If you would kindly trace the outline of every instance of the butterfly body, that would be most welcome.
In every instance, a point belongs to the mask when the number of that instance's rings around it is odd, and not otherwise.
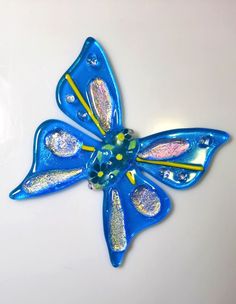
[[[28,174],[19,186],[10,193],[11,198],[20,200],[58,191],[87,178],[90,188],[103,190],[104,194],[103,209],[103,216],[104,232],[112,264],[116,267],[121,264],[133,237],[144,229],[158,223],[166,217],[170,211],[171,205],[167,194],[155,183],[143,174],[143,171],[153,176],[156,180],[176,189],[185,189],[197,183],[207,170],[214,154],[218,148],[228,140],[229,136],[226,132],[211,129],[197,128],[172,130],[159,133],[143,138],[136,138],[131,130],[124,128],[122,121],[122,114],[118,87],[103,49],[94,38],[88,38],[85,43],[80,55],[59,81],[56,92],[57,102],[62,111],[78,124],[99,138],[97,140],[63,122],[56,120],[50,120],[43,123],[36,132],[34,143],[34,157],[32,166]]]
[[[109,136],[104,145],[102,145],[101,150],[96,151],[94,156],[89,164],[90,172],[89,177],[90,175],[89,181],[92,188],[97,189],[102,189],[105,187],[109,187],[118,182],[125,172],[128,172],[130,165],[134,162],[138,152],[138,144],[137,140],[132,137],[129,130],[125,129],[120,131],[119,133],[114,136],[110,137]]]

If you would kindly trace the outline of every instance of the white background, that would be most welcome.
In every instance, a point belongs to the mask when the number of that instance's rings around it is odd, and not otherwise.
[[[0,0],[0,300],[1,304],[51,304],[106,303],[217,304],[236,304],[236,253],[235,232],[236,228],[235,173],[236,148],[234,138],[236,131],[236,2],[224,0],[168,1],[106,1],[86,0],[66,1]],[[162,223],[140,234],[135,240],[122,268],[116,269],[111,266],[104,240],[102,222],[102,193],[88,190],[86,182],[56,194],[22,202],[11,201],[7,195],[23,178],[31,166],[34,129],[43,121],[50,118],[57,118],[75,125],[57,107],[55,99],[55,88],[60,77],[78,55],[87,36],[93,36],[102,44],[111,59],[122,94],[126,126],[137,131],[139,137],[168,129],[184,127],[206,127],[225,130],[231,134],[232,140],[218,152],[207,175],[198,186],[185,192],[164,188],[170,195],[173,205],[173,211],[170,217]]]

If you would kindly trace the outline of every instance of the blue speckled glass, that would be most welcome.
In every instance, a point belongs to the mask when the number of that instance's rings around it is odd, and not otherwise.
[[[33,164],[28,174],[21,184],[10,193],[10,198],[20,200],[58,191],[87,178],[90,189],[101,189],[104,193],[103,211],[104,231],[112,265],[116,267],[120,265],[133,237],[142,230],[159,222],[167,216],[171,208],[169,197],[158,185],[145,176],[143,172],[149,173],[157,180],[176,189],[185,189],[197,183],[206,171],[214,154],[219,147],[228,140],[229,136],[226,132],[210,129],[198,128],[173,130],[155,134],[144,138],[136,138],[133,131],[123,127],[120,100],[117,85],[103,50],[96,40],[88,38],[85,43],[80,55],[59,81],[56,92],[57,102],[62,111],[82,127],[96,136],[92,137],[61,121],[55,120],[49,120],[40,125],[35,134]]]

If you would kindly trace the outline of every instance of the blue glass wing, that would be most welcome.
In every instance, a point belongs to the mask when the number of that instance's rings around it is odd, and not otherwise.
[[[57,120],[48,120],[39,126],[35,135],[34,144],[33,163],[29,173],[20,185],[9,194],[12,199],[24,199],[59,190],[69,186],[83,179],[87,178],[87,164],[92,156],[94,150],[100,147],[100,143],[67,124]]]
[[[136,163],[139,168],[150,174],[158,180],[174,188],[183,189],[194,185],[203,175],[207,170],[214,154],[220,146],[228,140],[229,136],[228,134],[222,131],[200,128],[194,128],[192,129],[183,129],[173,130],[155,134],[138,140],[139,141],[140,147]]]
[[[111,261],[114,267],[118,267],[121,263],[133,237],[142,230],[159,222],[166,217],[170,210],[170,201],[168,197],[162,189],[147,178],[142,175],[140,171],[134,169],[131,170],[134,182],[132,184],[125,174],[122,179],[111,187],[104,190],[103,218],[104,224],[104,231],[107,244]]]
[[[92,38],[88,38],[85,43],[79,56],[73,64],[62,77],[58,83],[56,95],[59,106],[63,112],[80,125],[93,133],[102,139],[109,132],[119,130],[122,128],[122,122],[120,101],[118,89],[108,61],[102,48],[97,41]]]

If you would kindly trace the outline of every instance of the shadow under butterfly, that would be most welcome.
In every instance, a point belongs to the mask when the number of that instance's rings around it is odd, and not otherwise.
[[[146,228],[159,222],[167,216],[171,208],[170,201],[166,193],[155,183],[141,173],[147,172],[160,182],[177,189],[185,189],[197,183],[206,171],[214,154],[219,147],[228,140],[229,136],[226,132],[210,129],[201,128],[181,129],[162,132],[143,138],[136,138],[132,130],[123,127],[119,91],[104,51],[96,40],[88,37],[78,58],[62,77],[58,84],[56,94],[58,105],[63,112],[81,126],[94,134],[102,140],[96,140],[77,129],[59,120],[49,120],[41,124],[36,131],[34,142],[33,164],[28,174],[20,185],[10,193],[10,198],[18,200],[25,199],[61,190],[82,180],[87,179],[91,189],[102,189],[104,193],[103,210],[104,231],[112,265],[116,267],[120,265],[132,239],[137,233]]]

